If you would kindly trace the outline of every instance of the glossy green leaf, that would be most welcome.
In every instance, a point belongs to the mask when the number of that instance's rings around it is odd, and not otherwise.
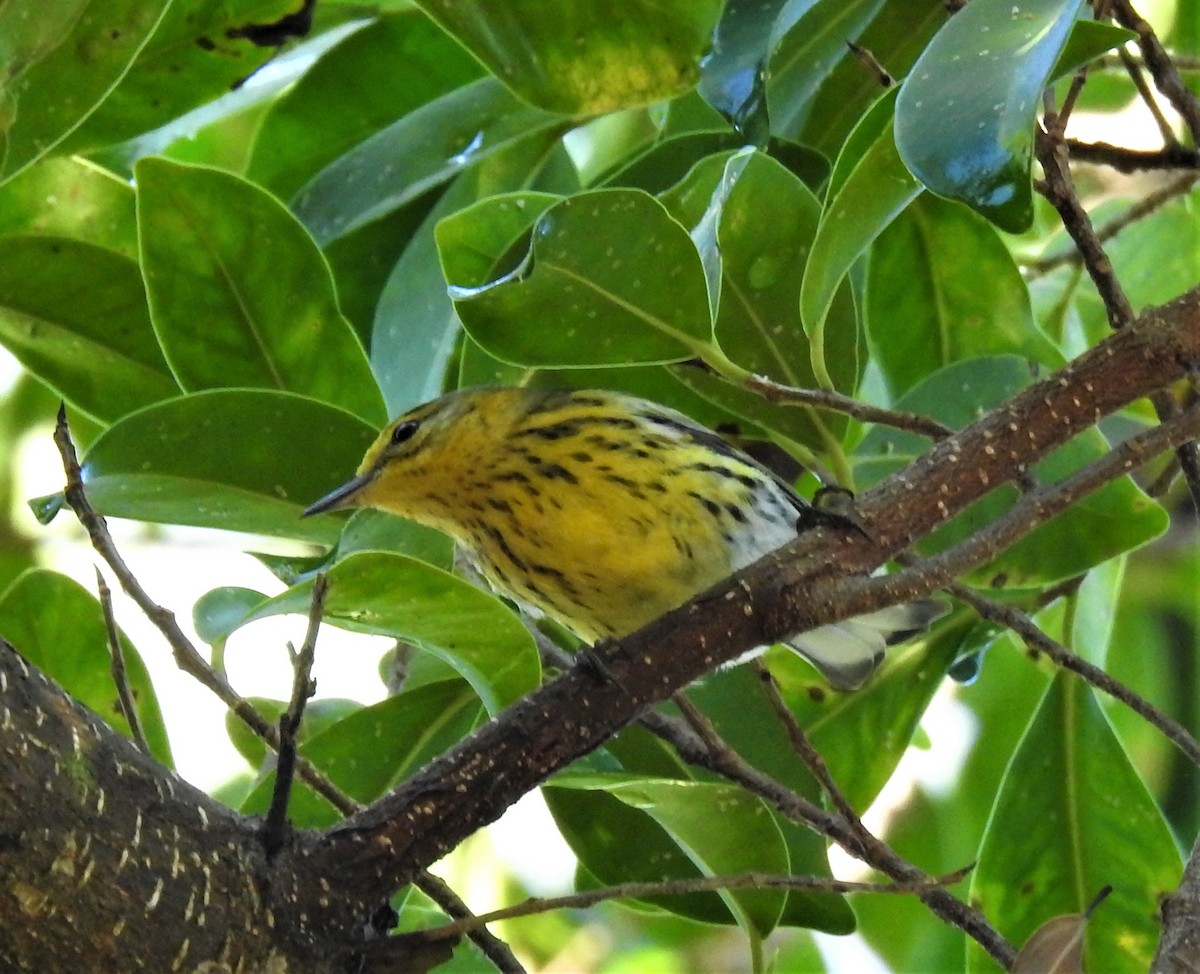
[[[695,83],[722,6],[720,0],[694,0],[686,4],[664,4],[646,0],[612,0],[602,5],[581,4],[567,0],[510,0],[499,6],[486,0],[417,0],[418,5],[522,98],[549,111],[578,115],[592,115],[663,100],[687,91]]]
[[[371,361],[392,416],[435,396],[444,390],[446,368],[455,344],[462,340],[462,329],[443,277],[435,232],[442,219],[483,199],[539,184],[544,168],[562,152],[561,142],[554,131],[545,130],[538,136],[517,142],[473,164],[455,178],[416,231],[411,242],[393,268],[379,296],[371,345]],[[573,173],[564,189],[577,189]]]
[[[859,120],[879,97],[882,90],[879,80],[848,48],[811,97],[800,128],[794,138],[835,159],[847,137]],[[902,77],[911,67],[930,39],[945,22],[948,14],[943,0],[885,0],[870,21],[853,40],[872,55],[895,78]]]
[[[540,680],[540,663],[536,647],[526,627],[499,599],[436,567],[407,556],[389,552],[369,551],[350,554],[326,571],[329,587],[323,620],[351,630],[398,637],[445,660],[469,682],[492,715],[537,686]],[[259,605],[243,619],[243,623],[279,614],[308,613],[313,583],[310,578]]]
[[[940,195],[964,201],[1002,229],[1019,233],[1032,223],[1031,168],[1034,120],[1040,99],[1082,5],[1082,0],[1024,0],[1016,4],[995,2],[966,7],[950,19],[921,55],[902,87],[896,110],[896,144],[906,165],[924,185]]]
[[[347,522],[338,541],[335,558],[340,559],[359,551],[385,551],[404,554],[447,570],[453,566],[453,542],[443,533],[396,516],[372,509],[363,508],[355,511]]]
[[[590,773],[581,771],[558,775],[542,789],[566,837],[589,870],[605,884],[636,880],[654,880],[755,871],[778,874],[789,871],[787,851],[771,813],[761,800],[727,784],[634,777],[623,773]],[[726,909],[723,920],[695,896],[656,899],[666,909],[719,922],[733,921],[754,934],[765,936],[777,924],[786,894],[777,890],[735,890],[718,893]]]
[[[1055,582],[1081,573],[1117,555],[1133,549],[1157,537],[1167,527],[1167,514],[1126,477],[1113,481],[1023,538],[993,561],[972,571],[966,578],[977,584],[1019,588]],[[955,429],[966,425],[1031,384],[1030,363],[1013,355],[962,360],[936,371],[897,402],[897,408],[930,416]],[[870,431],[855,451],[860,482],[869,486],[928,449],[927,441],[910,433],[877,427]],[[969,536],[1007,510],[1018,496],[1014,487],[1006,486],[991,493],[938,530],[931,540],[918,546],[923,552],[941,551]],[[1108,444],[1097,429],[1083,432],[1032,468],[1039,483],[1054,483],[1110,452]]]
[[[302,509],[343,482],[355,468],[376,434],[375,428],[338,408],[290,393],[254,390],[215,390],[170,399],[127,416],[104,432],[84,456],[83,471],[90,499],[102,513],[141,520],[221,528],[332,544],[337,538],[339,520],[332,516],[300,519]]]
[[[170,3],[141,0],[70,0],[50,5],[29,0],[11,0],[0,7],[0,181],[6,180],[48,152],[91,114],[116,85],[156,29]]]
[[[0,236],[23,234],[66,238],[108,249],[135,261],[138,256],[134,191],[128,183],[81,158],[48,158],[29,168],[0,187]]]
[[[351,323],[364,346],[370,350],[378,341],[373,331],[377,316],[381,314],[382,295],[397,267],[418,239],[434,208],[444,196],[446,187],[438,186],[384,217],[331,242],[323,251],[333,274],[340,311]],[[387,403],[386,387],[376,372],[376,379]],[[428,287],[433,283],[426,279],[423,283]],[[431,266],[436,268],[436,255]],[[422,367],[411,370],[425,372]],[[389,406],[389,415],[396,414]],[[444,298],[448,308],[450,299]]]
[[[1009,252],[991,224],[966,207],[927,194],[914,201],[880,235],[871,251],[867,280],[866,321],[873,352],[893,394],[903,393],[937,368],[957,360],[992,354],[1017,354],[1053,368],[1063,365],[1062,355],[1034,324],[1028,290]]]
[[[274,102],[257,132],[248,177],[285,198],[294,193],[315,173],[377,131],[428,102],[480,77],[480,65],[446,34],[418,12],[410,10],[400,14],[383,16],[340,41],[322,56],[298,82]]]
[[[719,233],[724,279],[721,304],[715,325],[718,342],[743,366],[791,386],[810,387],[817,383],[798,311],[802,270],[812,253],[820,208],[816,199],[800,180],[769,158],[756,155],[732,191],[722,212]],[[839,388],[855,388],[860,372],[858,338],[853,308],[845,294],[842,301],[836,295],[827,320],[828,371]],[[836,432],[844,427],[844,420],[827,414],[809,420],[815,426]],[[775,217],[764,226],[761,214],[774,211]]]
[[[86,706],[121,733],[129,736],[129,727],[121,709],[112,674],[107,628],[102,608],[95,597],[72,579],[46,569],[30,569],[18,577],[0,596],[0,635],[14,646],[26,661],[38,667],[77,701]],[[127,679],[151,754],[162,763],[172,767],[171,752],[157,698],[141,657],[122,632],[120,638]]]
[[[846,53],[846,39],[856,39],[881,5],[882,0],[794,0],[785,6],[773,30],[774,43],[769,62],[767,95],[773,131],[777,134],[794,137],[799,134],[817,89]]]
[[[800,308],[805,330],[813,346],[814,372],[828,371],[831,366],[825,351],[825,321],[838,288],[853,264],[873,240],[920,193],[920,187],[905,168],[898,155],[891,131],[885,123],[892,110],[894,99],[889,93],[875,105],[859,126],[866,138],[857,138],[853,132],[831,175],[830,193],[804,273],[800,295]]]
[[[315,734],[298,751],[327,775],[342,791],[363,804],[375,801],[404,778],[460,740],[473,728],[483,714],[476,695],[461,681],[446,681],[399,694],[372,706],[360,708]],[[299,780],[294,786],[289,805],[289,819],[295,827],[325,829],[341,818],[332,807]],[[269,806],[274,780],[274,773],[265,776],[241,804],[243,814],[263,814]]]
[[[756,153],[744,166],[720,210],[717,238],[722,283],[715,327],[717,342],[738,365],[787,385],[803,387],[815,386],[809,343],[799,317],[800,282],[818,225],[821,204],[800,180],[772,158]],[[747,420],[821,450],[845,428],[845,418],[812,410],[782,407],[697,370],[685,370],[678,377],[697,391]],[[854,388],[859,370],[858,329],[853,304],[847,287],[836,296],[830,317],[828,363],[838,387]],[[694,167],[685,179],[663,196],[663,204],[683,225],[695,225],[711,200],[728,154],[710,157]],[[774,215],[769,222],[761,218],[766,211]]]
[[[1129,973],[1148,970],[1160,933],[1159,904],[1178,882],[1182,866],[1175,842],[1158,808],[1109,725],[1090,687],[1069,673],[1057,673],[1008,768],[973,875],[971,899],[1012,943],[1022,943],[1046,920],[1058,914],[1081,912],[1104,885],[1112,885],[1114,893],[1093,916],[1086,932],[1087,969]],[[999,969],[969,942],[969,971],[990,971]]]
[[[259,46],[234,32],[252,23],[270,23],[296,10],[295,0],[183,0],[177,3],[151,5],[167,9],[160,23],[118,85],[64,146],[67,151],[80,152],[119,142],[167,124],[188,111],[229,93],[273,58],[273,46]],[[254,97],[254,91],[242,91],[237,98]]]
[[[707,165],[715,156],[723,158],[743,147],[745,140],[738,134],[727,129],[717,130],[689,130],[679,134],[667,135],[655,141],[640,152],[623,158],[624,164],[603,174],[598,181],[603,186],[641,189],[653,194],[660,195],[668,191],[679,181],[687,179],[694,167]]]
[[[1136,39],[1136,33],[1111,23],[1081,18],[1075,22],[1052,72],[1052,78],[1059,78],[1090,62],[1100,55],[1114,48]]]
[[[246,615],[264,601],[268,597],[257,590],[241,587],[227,586],[211,590],[199,598],[193,606],[192,615],[193,626],[200,639],[206,643],[211,644],[223,642],[240,626]]]
[[[521,104],[494,79],[486,78],[438,97],[375,133],[327,165],[299,191],[292,203],[297,216],[322,245],[394,210],[477,161],[544,130],[566,128],[565,119]]]
[[[722,15],[713,32],[711,53],[701,62],[702,71],[698,90],[708,103],[719,110],[748,141],[757,145],[763,144],[770,131],[766,85],[768,55],[772,47],[771,29],[779,12],[788,0],[726,0]]]
[[[108,423],[139,408],[176,394],[179,390],[163,358],[149,318],[143,285],[137,265],[128,257],[90,243],[47,236],[0,236],[0,342],[30,370],[79,410]]]
[[[919,723],[961,645],[962,623],[940,630],[935,636],[890,648],[883,668],[860,690],[847,694],[833,693],[811,667],[792,652],[773,652],[768,663],[784,698],[831,771],[834,779],[855,808],[865,812],[890,778],[913,739]]]
[[[226,172],[148,157],[137,164],[138,212],[143,267],[155,328],[174,373],[186,390],[234,387],[271,388],[304,394],[341,407],[380,426],[386,418],[383,403],[356,335],[338,311],[331,274],[324,259],[303,228],[279,202],[249,182]]]
[[[456,308],[468,332],[481,346],[503,361],[534,366],[580,366],[662,362],[684,359],[706,347],[712,333],[704,271],[689,234],[652,196],[633,190],[600,190],[571,196],[546,210],[534,223],[531,243],[514,268],[494,279],[451,279]],[[471,237],[471,225],[454,219],[439,226],[438,240],[465,241]],[[463,215],[461,220],[491,222],[490,204],[485,203]],[[460,262],[443,251],[443,265],[458,266]]]
[[[525,191],[490,196],[441,220],[434,231],[444,277],[456,287],[482,286],[512,271],[526,254],[531,227],[561,198],[553,194]]]

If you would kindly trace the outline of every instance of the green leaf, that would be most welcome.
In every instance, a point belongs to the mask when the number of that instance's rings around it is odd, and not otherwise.
[[[1081,912],[1104,885],[1112,885],[1114,893],[1093,916],[1086,931],[1087,968],[1130,973],[1148,970],[1161,930],[1158,911],[1162,898],[1174,890],[1182,873],[1179,853],[1159,809],[1114,734],[1091,689],[1075,676],[1060,671],[1052,682],[1007,770],[972,878],[971,900],[1012,943],[1023,943],[1042,922],[1057,914]],[[999,968],[968,940],[969,971],[991,971]]]
[[[965,6],[942,28],[917,61],[901,89],[896,108],[896,144],[907,167],[926,186],[937,194],[964,201],[1002,229],[1017,233],[1030,227],[1033,216],[1030,178],[1034,121],[1039,101],[1080,10],[1083,0],[1027,0],[1019,5],[996,2]]]
[[[397,516],[364,507],[355,511],[347,522],[337,543],[335,560],[359,551],[387,551],[407,555],[448,571],[453,565],[453,541],[443,533]]]
[[[49,4],[26,0],[9,0],[0,11],[0,183],[47,153],[84,120],[114,88],[158,26],[171,3],[142,0],[69,0]]]
[[[374,367],[374,351],[386,346],[382,331],[389,319],[383,305],[383,295],[400,264],[410,260],[409,251],[416,246],[435,208],[446,196],[446,186],[435,187],[384,217],[335,240],[323,249],[333,274],[339,306],[369,352]],[[438,290],[447,309],[450,302],[437,269],[436,249],[430,241],[432,277],[427,275],[411,281],[403,296],[408,303],[399,305],[415,317],[411,306],[422,289]],[[407,379],[425,379],[431,370],[413,361],[413,353],[424,344],[401,339],[391,356],[403,360]],[[376,370],[376,379],[388,403],[388,385]],[[381,334],[374,332],[378,318]],[[388,415],[396,415],[389,402]]]
[[[588,191],[565,199],[541,213],[534,224],[531,243],[514,268],[494,279],[451,279],[456,308],[468,332],[482,347],[504,361],[538,367],[608,365],[678,361],[706,347],[712,333],[704,271],[690,236],[653,197],[637,190]],[[438,227],[438,243],[469,240],[473,223],[491,223],[496,205],[487,201]],[[461,262],[443,249],[443,265],[459,266]]]
[[[1151,540],[1167,528],[1168,515],[1125,476],[1110,483],[1029,534],[991,562],[970,572],[965,580],[981,585],[1021,588],[1064,580]],[[1031,384],[1030,363],[1012,355],[958,361],[930,375],[896,403],[898,409],[925,414],[957,430]],[[856,448],[857,470],[864,485],[871,485],[925,451],[928,442],[913,434],[876,426]],[[917,546],[925,553],[944,550],[979,530],[1006,511],[1017,498],[1016,488],[1007,485],[991,493],[940,528],[930,540]],[[1109,446],[1097,429],[1087,429],[1032,468],[1038,483],[1054,483],[1109,453]]]
[[[99,601],[72,579],[46,569],[30,569],[18,577],[0,596],[0,634],[12,644],[28,662],[38,667],[77,701],[93,711],[119,732],[129,737],[129,727],[120,706],[112,675],[107,627]],[[170,768],[173,762],[156,694],[140,655],[123,633],[119,633],[128,684],[152,755]]]
[[[881,5],[882,0],[793,0],[785,8],[772,32],[777,39],[770,56],[767,93],[773,131],[792,138],[798,135],[811,107],[813,97],[820,85],[846,53],[846,39],[856,39]]]
[[[800,295],[801,316],[813,347],[813,370],[819,375],[828,372],[829,358],[825,352],[825,322],[836,292],[852,265],[874,239],[921,191],[901,162],[887,120],[893,108],[893,97],[890,93],[879,100],[850,137],[834,168],[826,204],[804,273]]]
[[[481,67],[463,49],[419,12],[411,10],[383,17],[348,36],[324,53],[297,83],[272,104],[256,135],[248,177],[283,197],[293,195],[313,174],[382,128],[427,103],[481,76]]]
[[[847,48],[837,63],[810,99],[795,139],[833,158],[837,156],[846,138],[881,93],[880,80]],[[930,39],[947,19],[948,14],[943,0],[886,0],[869,23],[852,39],[876,58],[894,77],[901,77],[908,71]]]
[[[0,237],[0,342],[30,370],[75,407],[102,422],[111,422],[137,409],[178,393],[151,326],[138,265],[124,255],[89,243],[62,238],[34,236]]]
[[[360,803],[373,802],[413,772],[463,738],[477,724],[482,712],[475,694],[462,681],[445,681],[398,694],[374,705],[358,709],[320,731],[300,747],[299,753],[321,769],[341,790]],[[294,786],[288,810],[291,823],[299,828],[327,828],[341,818],[330,805],[298,780]],[[274,773],[265,776],[242,802],[239,810],[244,814],[263,814],[269,806],[274,783]]]
[[[773,652],[767,661],[784,698],[854,808],[865,811],[891,777],[917,731],[918,725],[962,643],[962,624],[949,627],[929,639],[909,642],[890,650],[884,667],[864,688],[849,694],[832,694],[811,666],[790,651]]]
[[[83,472],[90,500],[104,514],[150,521],[220,528],[333,544],[338,534],[338,519],[332,516],[300,519],[301,510],[348,478],[377,434],[375,428],[338,408],[290,393],[254,390],[214,390],[171,399],[131,414],[105,431],[84,456]]]
[[[688,178],[694,167],[703,166],[718,155],[723,159],[743,147],[744,139],[736,133],[726,130],[689,130],[679,134],[666,135],[635,154],[622,158],[622,164],[604,174],[597,182],[611,188],[633,188],[660,195],[668,191],[677,183]]]
[[[405,555],[368,550],[349,555],[327,570],[329,588],[323,620],[354,631],[398,637],[445,660],[470,684],[492,715],[539,685],[541,664],[531,635],[514,613],[495,597],[442,570]],[[313,582],[310,578],[258,606],[242,619],[242,624],[279,614],[308,614]]]
[[[563,152],[557,133],[546,130],[536,137],[516,142],[470,166],[456,177],[419,227],[409,245],[394,266],[379,297],[372,337],[371,362],[393,416],[444,391],[446,367],[456,343],[462,340],[462,329],[441,272],[435,232],[442,219],[479,201],[482,197],[503,196],[507,190],[540,185],[545,168]],[[567,189],[577,188],[571,175]]]
[[[138,255],[134,191],[128,183],[81,158],[48,158],[30,167],[0,187],[0,235],[32,235],[68,238],[108,249],[135,261]]]
[[[593,115],[663,100],[690,90],[698,78],[701,59],[708,51],[712,32],[721,11],[721,0],[694,0],[686,4],[664,4],[648,0],[612,0],[602,5],[580,4],[571,0],[511,0],[500,6],[486,0],[417,0],[418,5],[523,99],[546,110],[575,115]]]
[[[815,386],[809,343],[799,317],[800,272],[809,256],[820,215],[820,203],[798,178],[772,158],[759,153],[750,157],[720,210],[717,236],[722,283],[715,327],[717,341],[740,366],[791,386]],[[828,438],[846,428],[845,418],[806,409],[785,408],[697,370],[680,370],[680,380],[750,422],[781,433],[819,450],[829,447]],[[831,312],[829,364],[838,387],[854,388],[859,375],[858,327],[848,287],[836,296]],[[710,157],[694,167],[685,179],[663,196],[664,205],[684,225],[696,225],[712,197],[728,154]],[[773,219],[764,223],[760,216],[772,211]]]
[[[789,872],[787,850],[770,811],[760,799],[728,784],[637,777],[623,773],[570,772],[557,776],[542,789],[564,835],[590,871],[604,883],[708,876],[753,871],[777,874]],[[765,936],[777,924],[786,894],[778,890],[732,890],[718,893],[727,911],[723,918],[706,907],[698,896],[656,898],[656,903],[674,912],[725,923],[731,918],[752,935]]]
[[[766,85],[767,58],[772,46],[771,29],[780,10],[788,0],[726,0],[724,10],[713,34],[711,52],[701,63],[702,71],[698,89],[708,103],[720,111],[747,140],[756,145],[764,144],[770,130]]]
[[[267,596],[257,590],[241,587],[227,586],[208,591],[197,600],[193,607],[192,616],[193,627],[201,640],[211,645],[223,642],[241,625],[246,615],[265,600]],[[271,716],[278,717],[278,713]]]
[[[495,79],[485,78],[438,97],[375,133],[327,165],[300,190],[293,201],[293,211],[322,245],[394,210],[476,162],[526,138],[535,137],[547,129],[564,129],[567,120],[529,107],[516,100]]]
[[[902,394],[937,368],[957,360],[993,354],[1017,354],[1053,368],[1063,365],[1063,357],[1034,323],[1028,290],[1008,250],[992,226],[968,208],[927,194],[917,199],[882,232],[871,251],[867,280],[866,321],[874,355],[894,395]]]
[[[163,19],[120,82],[100,106],[63,146],[69,152],[80,152],[120,142],[169,123],[186,112],[229,93],[275,56],[271,46],[258,46],[246,38],[233,36],[232,32],[251,23],[270,23],[296,10],[295,0],[183,0],[166,4],[148,3],[146,7],[165,8]],[[244,90],[237,92],[243,98],[256,96]]]
[[[554,194],[524,191],[492,195],[441,220],[435,230],[435,238],[441,259],[441,268],[445,278],[455,287],[485,286],[489,282],[510,272],[514,263],[519,263],[528,246],[530,229],[561,198]]]
[[[1082,19],[1075,22],[1051,74],[1054,79],[1060,78],[1086,64],[1110,50],[1137,38],[1136,33],[1114,24],[1087,19]]]
[[[357,336],[338,311],[329,266],[298,221],[278,201],[242,178],[217,170],[147,157],[135,166],[143,267],[155,328],[173,370],[185,390],[246,386],[302,393],[341,407],[377,425],[386,419],[384,407]]]

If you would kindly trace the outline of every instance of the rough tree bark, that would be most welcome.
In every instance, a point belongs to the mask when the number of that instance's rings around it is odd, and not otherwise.
[[[960,433],[938,444],[912,466],[858,499],[864,535],[819,530],[603,652],[603,668],[581,664],[518,703],[372,807],[324,833],[297,833],[272,860],[263,853],[258,824],[230,811],[165,770],[67,697],[20,658],[19,648],[0,643],[0,958],[6,970],[306,972],[414,970],[421,962],[380,936],[386,897],[555,771],[591,750],[639,714],[720,663],[773,638],[927,592],[948,580],[933,572],[895,583],[864,578],[866,573],[1111,411],[1195,371],[1200,362],[1200,287],[1121,331]],[[1021,527],[1027,532],[1039,523],[1036,514]]]

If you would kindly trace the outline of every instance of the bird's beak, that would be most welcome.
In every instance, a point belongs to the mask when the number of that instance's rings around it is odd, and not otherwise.
[[[306,517],[343,508],[356,506],[355,496],[374,478],[374,472],[368,472],[355,477],[318,500],[305,509],[301,516]]]

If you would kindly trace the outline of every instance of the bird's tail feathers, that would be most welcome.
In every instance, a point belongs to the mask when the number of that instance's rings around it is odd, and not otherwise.
[[[863,685],[883,660],[886,647],[906,640],[926,630],[929,625],[949,611],[945,603],[931,599],[922,599],[886,608],[808,631],[788,640],[787,645],[813,664],[831,685],[838,690],[853,690]]]

